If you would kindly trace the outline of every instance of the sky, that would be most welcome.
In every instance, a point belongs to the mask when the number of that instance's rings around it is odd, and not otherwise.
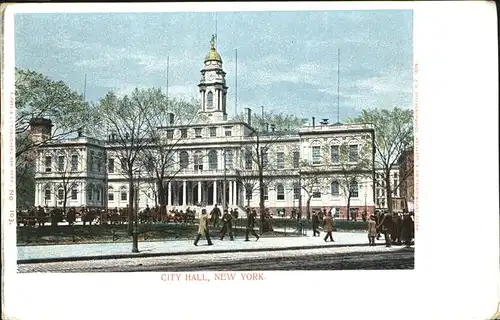
[[[110,90],[122,96],[136,88],[167,87],[167,56],[169,61],[168,84],[169,96],[189,100],[199,97],[198,88],[205,55],[209,52],[211,35],[215,32],[217,19],[217,50],[222,56],[228,90],[227,104],[230,117],[235,113],[235,69],[237,48],[237,113],[248,107],[257,113],[262,105],[268,111],[294,114],[302,118],[328,119],[335,123],[339,109],[340,120],[357,115],[364,108],[412,108],[413,14],[411,10],[351,11],[223,12],[91,13],[16,13],[15,18],[15,67],[32,69],[56,80],[62,80],[75,90],[85,95],[87,100],[96,102]]]

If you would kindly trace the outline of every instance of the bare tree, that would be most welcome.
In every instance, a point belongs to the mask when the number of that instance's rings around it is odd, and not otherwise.
[[[259,197],[259,203],[261,226],[265,216],[265,198],[267,189],[270,184],[281,176],[279,172],[282,160],[277,157],[272,157],[271,153],[276,155],[276,151],[280,146],[287,141],[287,136],[291,139],[288,131],[281,131],[273,130],[269,131],[265,130],[260,131],[254,130],[247,138],[243,146],[243,152],[245,164],[245,168],[246,173],[239,171],[239,178],[240,182],[252,188],[252,192],[258,189]],[[246,169],[250,167],[250,163],[253,170]]]
[[[58,178],[54,190],[55,195],[58,200],[62,202],[62,209],[65,213],[69,198],[75,193],[78,192],[77,189],[78,183],[85,173],[85,166],[83,163],[83,155],[79,154],[78,148],[70,146],[64,148],[60,148],[53,150],[52,154],[55,160],[55,169]],[[102,168],[102,159],[95,164],[100,163]],[[97,162],[97,158],[92,160]]]
[[[201,153],[189,157],[188,153],[182,153],[185,143],[189,140],[196,139],[198,134],[201,134],[201,128],[195,129],[194,136],[191,136],[187,129],[191,124],[201,123],[205,120],[204,116],[198,112],[199,108],[197,104],[173,99],[167,100],[167,97],[158,90],[151,93],[155,95],[156,107],[156,112],[147,118],[147,128],[150,139],[150,144],[143,151],[143,165],[148,175],[154,179],[156,185],[159,204],[163,211],[167,203],[166,188],[169,182],[173,180],[178,173],[187,168],[192,164],[196,166],[201,166],[204,155]]]
[[[100,123],[102,128],[107,128],[111,133],[112,139],[111,146],[112,152],[119,158],[121,165],[121,174],[127,179],[129,186],[129,194],[128,231],[130,236],[133,230],[132,225],[135,199],[136,195],[135,188],[135,181],[141,169],[141,162],[144,149],[148,147],[151,141],[149,121],[156,108],[162,101],[157,100],[159,90],[155,89],[142,90],[136,89],[129,95],[118,97],[110,92],[99,102],[100,118]]]
[[[413,110],[406,109],[395,108],[391,110],[383,109],[363,110],[361,115],[350,120],[352,123],[364,123],[373,125],[375,132],[375,145],[376,155],[375,159],[378,168],[382,169],[382,173],[384,184],[379,186],[386,188],[388,210],[392,215],[393,207],[392,198],[393,192],[402,186],[408,178],[413,175],[413,162],[409,162],[404,171],[404,175],[399,177],[399,182],[396,186],[391,183],[391,172],[404,152],[411,149],[413,145]]]
[[[342,190],[342,193],[347,201],[347,210],[346,214],[347,220],[349,220],[351,204],[351,200],[355,195],[359,196],[359,191],[362,181],[366,180],[370,180],[373,172],[372,167],[372,150],[370,144],[355,144],[343,143],[338,146],[339,150],[338,157],[338,161],[330,164],[337,166],[337,172],[335,178]]]
[[[321,196],[325,193],[325,186],[327,183],[327,178],[325,175],[325,171],[324,166],[318,166],[312,165],[310,161],[306,160],[302,160],[300,164],[300,171],[298,176],[300,188],[305,192],[307,196],[306,203],[306,213],[307,219],[310,219],[311,210],[310,209],[310,204],[313,196],[317,193]]]

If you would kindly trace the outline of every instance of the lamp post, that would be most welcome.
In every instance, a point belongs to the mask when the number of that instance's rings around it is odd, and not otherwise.
[[[365,203],[364,208],[365,206],[364,210],[365,216],[367,215],[367,194],[368,184],[366,183],[364,187],[364,193]]]
[[[133,236],[132,251],[133,253],[137,253],[139,252],[138,247],[138,232],[137,228],[138,218],[138,205],[139,201],[138,199],[140,183],[140,169],[138,172],[137,188],[136,186],[135,191],[135,218],[135,224],[133,232]]]

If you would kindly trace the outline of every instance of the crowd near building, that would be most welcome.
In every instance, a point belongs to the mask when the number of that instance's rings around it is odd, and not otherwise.
[[[199,85],[200,101],[199,112],[207,116],[205,121],[186,125],[168,124],[157,129],[163,131],[165,139],[177,139],[172,175],[165,185],[165,198],[167,209],[179,208],[211,207],[215,204],[230,208],[259,207],[260,190],[257,186],[258,166],[251,151],[256,149],[256,143],[260,144],[265,184],[264,191],[265,206],[274,214],[289,214],[301,204],[304,213],[309,197],[312,210],[333,208],[334,215],[341,218],[347,216],[347,202],[359,218],[365,210],[369,216],[377,207],[385,207],[380,193],[383,188],[375,187],[374,146],[374,131],[371,125],[331,123],[326,119],[316,122],[316,119],[294,131],[276,130],[272,123],[252,123],[252,110],[246,109],[246,119],[242,121],[228,120],[226,100],[228,90],[222,59],[212,42],[210,50],[204,61]],[[39,149],[36,174],[35,206],[61,207],[66,200],[66,207],[125,208],[129,203],[129,188],[128,181],[123,174],[113,137],[101,140],[89,137],[81,132],[75,138],[52,142]],[[159,200],[158,189],[150,174],[138,168],[136,179],[138,187],[138,205],[140,209],[157,206]],[[361,160],[367,160],[368,165],[353,170],[353,178],[349,186],[349,198],[343,180],[346,168],[354,168]],[[42,135],[50,136],[51,121],[34,121],[31,128]],[[314,178],[320,182],[307,191],[307,181]],[[340,152],[343,145],[349,152],[345,161],[341,159]],[[400,174],[399,169],[394,171],[394,180]],[[401,194],[394,194],[394,201],[400,198]]]

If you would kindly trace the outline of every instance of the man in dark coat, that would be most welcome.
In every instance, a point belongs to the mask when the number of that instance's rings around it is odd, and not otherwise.
[[[393,213],[393,231],[391,234],[391,239],[393,243],[397,245],[401,245],[402,218],[401,217],[398,213]]]
[[[384,213],[380,211],[377,211],[375,215],[376,222],[377,228],[377,235],[376,239],[378,240],[380,239],[381,231],[381,227],[380,223],[382,220],[384,216]]]
[[[412,235],[412,220],[410,216],[406,211],[404,215],[403,214],[402,224],[401,237],[406,247],[410,247],[411,243]]]
[[[221,212],[219,208],[218,209],[217,205],[216,203],[212,211],[211,212],[211,222],[213,222],[213,227],[217,227],[219,220],[220,215],[221,217]]]
[[[249,241],[249,233],[256,237],[256,241],[260,240],[259,239],[259,237],[257,233],[256,233],[254,229],[255,221],[257,214],[255,209],[251,212],[250,213],[250,208],[247,208],[247,221],[246,236],[245,241]]]
[[[390,236],[393,232],[394,227],[393,226],[393,221],[392,216],[388,213],[382,217],[381,221],[376,228],[380,228],[381,231],[384,235],[385,240],[386,244],[386,247],[390,247],[392,243]]]
[[[318,236],[320,236],[320,233],[318,229],[319,225],[319,219],[318,215],[316,211],[313,211],[312,217],[312,221],[313,237]]]
[[[223,217],[222,216],[223,222],[223,226],[221,232],[220,240],[224,240],[223,239],[227,232],[228,234],[229,232],[230,240],[233,241],[234,239],[233,235],[232,222],[232,215],[230,214],[229,213],[227,209],[223,210],[225,211]]]

